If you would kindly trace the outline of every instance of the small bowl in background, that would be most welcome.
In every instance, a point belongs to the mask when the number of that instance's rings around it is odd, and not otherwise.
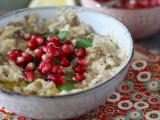
[[[0,9],[2,10],[11,11],[9,10],[14,10],[22,8],[27,7],[31,0],[0,0]]]
[[[147,8],[139,9],[129,9],[111,8],[97,7],[97,2],[93,0],[81,0],[81,2],[82,6],[98,10],[105,13],[110,15],[116,18],[126,25],[132,34],[133,37],[137,39],[140,38],[149,36],[155,33],[159,30],[160,30],[160,7]]]

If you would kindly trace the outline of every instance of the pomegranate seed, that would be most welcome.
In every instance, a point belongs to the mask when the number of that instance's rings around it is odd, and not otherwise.
[[[46,44],[47,46],[51,46],[56,47],[53,42],[47,42]]]
[[[87,60],[85,59],[79,59],[78,58],[77,63],[84,66],[87,65]]]
[[[69,60],[65,57],[64,56],[61,60],[61,64],[63,67],[67,67],[71,65],[70,64]]]
[[[14,59],[15,61],[17,57],[18,57],[16,53],[12,51],[10,51],[6,54],[8,54],[8,57],[9,59],[14,61]]]
[[[64,44],[69,45],[73,45],[71,41],[70,40],[66,40],[64,43]]]
[[[40,73],[51,73],[52,71],[52,65],[53,67],[52,63],[43,61],[39,64],[38,69]]]
[[[54,35],[49,35],[47,38],[48,41],[54,43],[54,44],[56,47],[60,47],[62,44],[60,41],[59,37]]]
[[[42,56],[44,53],[42,49],[36,49],[34,50],[35,56],[38,60],[41,60],[42,58]]]
[[[25,33],[24,35],[24,39],[28,41],[31,37],[30,33]]]
[[[74,71],[78,73],[84,73],[85,71],[85,67],[82,65],[77,65],[76,67],[75,65]]]
[[[16,62],[15,60],[16,65],[21,66],[23,65],[25,61],[23,57],[19,56],[18,58],[17,56]]]
[[[27,71],[24,75],[26,79],[27,82],[33,82],[34,80],[35,75],[34,71]]]
[[[65,78],[58,74],[48,74],[46,79],[50,81],[53,81],[56,85],[60,85],[64,83],[65,82]]]
[[[7,53],[9,59],[14,61],[18,58],[17,57],[21,56],[21,55],[23,51],[21,50],[14,49],[12,50]]]
[[[30,50],[33,50],[37,48],[38,47],[38,43],[36,39],[30,39],[28,42],[28,46]]]
[[[54,56],[60,58],[63,56],[63,53],[61,49],[57,48],[56,48]]]
[[[42,56],[42,60],[46,62],[52,62],[52,57],[46,54],[43,54]]]
[[[73,52],[73,48],[72,44],[70,45],[64,44],[61,48],[64,53],[64,55],[68,56],[72,54]]]
[[[59,69],[58,72],[59,75],[64,75],[65,73],[66,72],[62,69]]]
[[[56,48],[52,46],[47,46],[47,54],[51,56],[55,56],[55,54]]]
[[[34,57],[33,59],[33,56],[26,52],[23,52],[22,55],[23,59],[24,57],[25,62],[29,62],[33,61]]]
[[[53,65],[52,68],[52,73],[57,73],[60,68],[60,65]]]
[[[78,48],[76,51],[76,55],[78,58],[82,58],[86,56],[86,49],[84,48]]]
[[[48,47],[47,46],[49,45],[46,45],[42,47],[42,50],[45,52],[47,52]]]
[[[36,38],[36,40],[39,46],[40,45],[44,43],[44,40],[40,37],[38,38]]]
[[[31,62],[27,64],[25,68],[26,71],[33,71],[35,67],[35,64],[32,62]]]
[[[32,34],[31,39],[36,39],[41,37],[41,35],[39,34]]]
[[[81,81],[85,79],[85,78],[84,74],[76,73],[75,73],[72,79],[76,81]]]

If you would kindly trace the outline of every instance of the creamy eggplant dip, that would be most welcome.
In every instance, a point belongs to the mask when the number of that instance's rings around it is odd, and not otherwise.
[[[45,19],[40,21],[38,15],[31,13],[24,17],[24,20],[16,22],[12,22],[8,24],[4,27],[0,29],[0,87],[5,90],[12,91],[26,95],[52,96],[61,95],[78,92],[90,88],[107,80],[121,67],[123,62],[126,58],[125,53],[121,50],[117,44],[112,38],[111,36],[107,35],[106,36],[95,33],[93,29],[88,25],[78,20],[75,11],[65,11],[58,13],[59,17],[55,19]]]

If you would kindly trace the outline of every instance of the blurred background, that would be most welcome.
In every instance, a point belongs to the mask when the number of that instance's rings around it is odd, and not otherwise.
[[[160,53],[160,4],[160,0],[0,0],[0,16],[8,12],[19,9],[24,8],[28,8],[26,7],[33,8],[40,7],[55,6],[74,5],[86,7],[98,10],[105,13],[110,15],[118,19],[124,24],[125,24],[132,34],[133,37],[135,41],[135,44],[139,45],[149,50],[153,53],[158,54]]]

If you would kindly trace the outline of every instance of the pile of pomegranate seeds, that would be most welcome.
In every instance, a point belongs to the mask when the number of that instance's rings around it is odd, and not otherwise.
[[[66,80],[65,75],[66,71],[63,68],[71,66],[71,62],[72,62],[71,58],[73,58],[77,61],[75,66],[73,67],[73,71],[71,71],[73,74],[71,80],[76,81],[81,81],[85,79],[84,72],[86,71],[86,67],[87,65],[85,61],[85,58],[87,54],[86,49],[85,47],[78,47],[74,46],[71,40],[63,40],[58,37],[58,35],[48,34],[47,33],[47,37],[42,34],[35,34],[29,35],[31,34],[27,33],[23,36],[28,43],[28,48],[32,51],[34,55],[33,56],[25,51],[14,49],[8,52],[8,59],[12,61],[17,65],[23,69],[25,78],[27,82],[33,82],[35,79],[35,71],[38,71],[43,77],[44,75],[45,80],[49,81],[53,81],[56,85],[60,85],[64,84]],[[84,40],[81,41],[86,44],[85,45],[86,47],[87,43],[88,42],[84,42]],[[78,46],[80,43],[79,41]]]
[[[117,4],[116,4],[112,7],[119,8],[127,8],[131,9],[142,8],[148,8],[153,7],[160,6],[160,0],[121,0],[121,2]],[[111,0],[95,0],[101,3],[104,3],[109,1]]]

